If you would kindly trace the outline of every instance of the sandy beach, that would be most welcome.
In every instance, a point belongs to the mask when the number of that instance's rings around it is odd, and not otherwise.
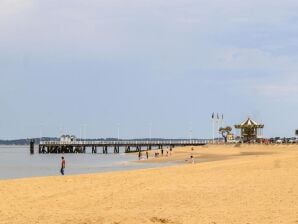
[[[102,223],[115,224],[151,223],[192,224],[214,224],[231,223],[236,224],[298,223],[298,145],[247,145],[239,147],[217,145],[219,146],[190,147],[175,149],[171,156],[152,159],[148,162],[156,162],[175,161],[179,163],[175,166],[162,168],[84,175],[32,178],[0,181],[0,224],[40,223],[63,224],[98,224]],[[191,155],[195,158],[195,165],[186,161]]]

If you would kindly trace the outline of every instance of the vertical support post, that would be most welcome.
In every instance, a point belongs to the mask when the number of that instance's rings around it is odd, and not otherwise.
[[[103,154],[107,154],[108,152],[108,146],[103,146]]]
[[[130,146],[127,146],[125,150],[126,153],[129,153],[130,151]]]
[[[33,155],[34,153],[34,143],[35,143],[33,139],[30,141],[30,154]]]

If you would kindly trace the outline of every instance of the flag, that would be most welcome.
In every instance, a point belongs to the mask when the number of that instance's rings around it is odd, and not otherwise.
[[[214,111],[212,114],[212,119],[214,119]]]

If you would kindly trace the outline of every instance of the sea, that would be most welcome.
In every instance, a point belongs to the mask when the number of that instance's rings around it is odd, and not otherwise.
[[[124,149],[120,149],[120,153],[118,154],[111,153],[107,154],[97,153],[99,154],[92,154],[90,149],[84,154],[42,154],[36,153],[36,146],[35,149],[35,154],[31,155],[29,150],[29,146],[8,146],[0,145],[0,180],[22,178],[46,176],[60,176],[61,157],[64,156],[66,163],[65,175],[69,175],[93,173],[141,169],[169,166],[171,163],[137,163],[138,158],[136,154],[130,154],[124,153]]]

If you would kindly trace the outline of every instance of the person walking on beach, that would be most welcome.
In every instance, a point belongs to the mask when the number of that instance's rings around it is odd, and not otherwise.
[[[147,161],[149,159],[149,155],[148,151],[146,151],[146,155]]]
[[[140,150],[138,153],[138,157],[140,161],[141,160],[142,154]]]
[[[195,164],[195,163],[193,155],[190,156],[191,160],[191,163],[194,164]]]
[[[65,164],[65,160],[64,157],[61,157],[62,161],[61,162],[61,171],[60,169],[61,175],[64,175]]]

